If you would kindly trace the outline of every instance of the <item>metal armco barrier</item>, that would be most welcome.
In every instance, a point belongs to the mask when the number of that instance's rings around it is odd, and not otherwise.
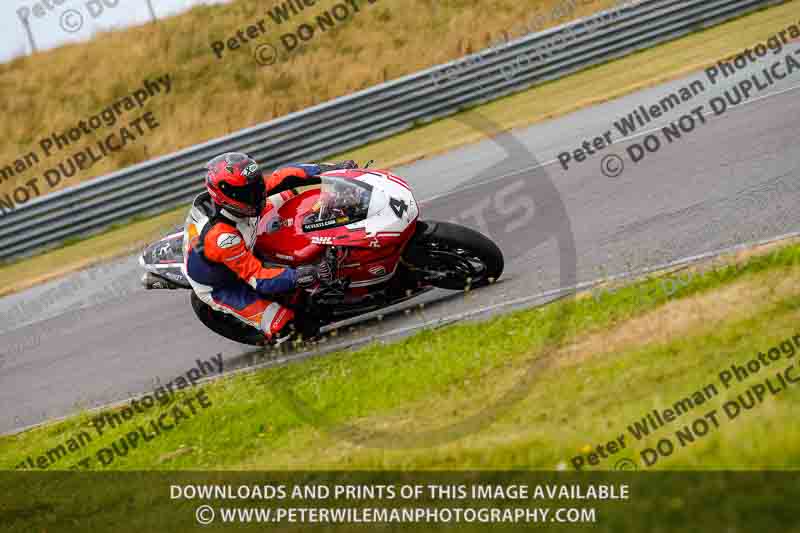
[[[767,6],[781,4],[786,0],[643,0],[512,41],[501,46],[321,104],[251,128],[107,175],[34,200],[0,218],[0,259],[29,254],[41,248],[57,244],[70,237],[95,232],[136,215],[154,213],[189,201],[203,189],[203,165],[213,156],[226,151],[246,151],[269,169],[288,162],[321,159],[410,128],[417,124],[457,112],[472,105],[482,103],[684,35]]]

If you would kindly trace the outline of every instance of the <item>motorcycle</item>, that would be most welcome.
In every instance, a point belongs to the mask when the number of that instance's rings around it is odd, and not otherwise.
[[[327,172],[287,196],[283,193],[270,197],[259,220],[253,252],[266,264],[294,267],[306,264],[326,263],[332,278],[278,299],[282,304],[315,319],[320,325],[328,325],[397,304],[436,288],[461,291],[490,284],[501,276],[504,266],[503,254],[494,242],[477,231],[453,223],[419,220],[419,207],[408,182],[388,171],[369,169],[369,163],[363,168]],[[147,289],[192,289],[185,274],[183,232],[181,228],[145,248],[139,260],[145,271],[143,282]],[[262,332],[228,314],[212,308],[191,293],[193,311],[204,325],[219,335],[244,344],[264,345],[266,341]]]

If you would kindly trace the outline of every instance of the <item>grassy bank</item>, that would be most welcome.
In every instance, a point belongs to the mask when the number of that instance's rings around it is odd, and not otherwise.
[[[331,468],[336,469],[570,469],[572,458],[626,434],[627,449],[594,467],[612,470],[620,457],[641,462],[640,452],[715,408],[722,414],[722,405],[792,362],[789,357],[751,379],[732,384],[697,409],[639,441],[627,429],[654,409],[662,410],[719,379],[719,373],[734,363],[741,365],[800,332],[800,246],[793,245],[739,259],[735,265],[719,266],[691,278],[674,294],[659,290],[662,279],[643,282],[651,297],[642,299],[642,287],[631,287],[597,298],[586,297],[496,318],[482,324],[464,324],[421,333],[397,344],[381,345],[228,378],[202,387],[210,404],[173,428],[105,466],[97,459],[100,452],[158,416],[158,407],[99,437],[85,415],[0,440],[0,468],[12,469],[30,456],[33,460],[84,430],[94,437],[90,443],[59,459],[49,470],[67,468],[88,457],[93,470],[208,469],[242,470]],[[800,434],[791,422],[800,401],[799,393],[791,387],[731,421],[720,415],[720,427],[657,463],[652,469],[793,468],[800,464]],[[454,425],[467,423],[467,428],[454,439],[427,441],[451,433]],[[555,344],[547,332],[554,326],[567,333],[564,340]],[[501,397],[520,386],[519,401],[502,404]],[[468,422],[479,412],[488,416],[480,423]]]
[[[259,67],[252,55],[259,44],[270,43],[280,48],[280,36],[330,10],[338,1],[322,0],[288,20],[269,16],[280,3],[239,0],[227,4],[196,7],[185,13],[151,24],[98,35],[91,42],[75,44],[17,59],[0,66],[0,109],[6,118],[0,126],[0,135],[5,141],[0,148],[0,169],[34,151],[40,157],[38,164],[0,184],[0,194],[8,192],[81,149],[92,146],[145,111],[151,111],[160,125],[125,148],[58,184],[57,189],[246,128],[280,116],[472,53],[503,40],[593,13],[615,3],[611,0],[580,2],[562,0],[465,2],[461,1],[395,0],[364,4],[358,13],[299,47],[270,67]],[[113,126],[104,126],[48,157],[38,143],[44,138],[68,131],[143,86],[144,81],[170,75],[171,88],[150,98],[142,109],[126,111]],[[266,32],[217,58],[210,44],[230,39],[263,19]]]

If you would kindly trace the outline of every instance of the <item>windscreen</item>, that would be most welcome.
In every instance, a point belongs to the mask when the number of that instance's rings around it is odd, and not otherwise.
[[[364,220],[367,216],[373,191],[372,186],[355,180],[332,177],[322,177],[320,197],[318,201],[313,207],[311,213],[306,216],[303,222],[303,232],[309,232],[345,225]]]

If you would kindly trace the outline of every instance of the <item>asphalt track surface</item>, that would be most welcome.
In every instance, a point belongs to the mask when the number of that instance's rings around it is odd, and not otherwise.
[[[406,305],[399,311],[340,331],[337,342],[355,341],[482,309],[508,310],[511,302],[558,288],[561,282],[559,249],[551,239],[540,243],[527,237],[538,232],[517,222],[529,219],[523,182],[535,166],[546,172],[566,207],[576,251],[577,281],[584,281],[664,263],[718,249],[797,231],[800,200],[800,88],[800,71],[754,96],[749,102],[701,124],[681,140],[665,145],[635,165],[624,150],[644,137],[624,140],[612,123],[641,105],[651,106],[696,78],[704,82],[705,92],[639,131],[658,129],[703,104],[777,59],[773,55],[715,86],[701,73],[553,120],[392,170],[412,183],[422,206],[422,219],[455,220],[480,229],[482,225],[471,213],[481,207],[491,233],[509,258],[501,283],[465,295],[436,291]],[[186,372],[200,360],[222,353],[226,371],[266,361],[263,354],[208,332],[191,313],[188,291],[146,291],[139,286],[140,271],[134,256],[124,260],[84,271],[0,300],[0,432],[6,432],[147,391]],[[603,134],[612,129],[614,145],[565,171],[556,160],[557,154]],[[621,156],[626,170],[616,178],[601,173],[601,160],[612,153]],[[493,217],[499,190],[508,204],[500,221]],[[800,60],[796,44],[787,51]]]

